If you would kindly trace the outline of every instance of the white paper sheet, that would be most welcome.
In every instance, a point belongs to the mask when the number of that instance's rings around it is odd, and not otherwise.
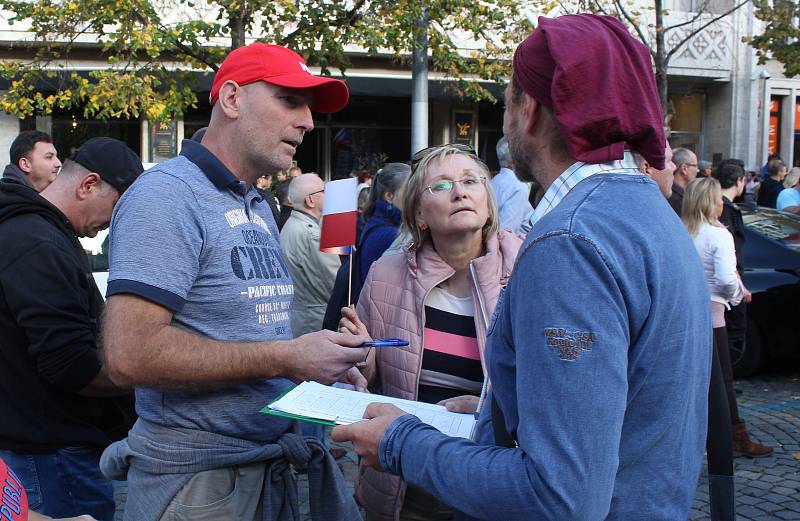
[[[450,412],[443,406],[401,399],[326,386],[315,382],[303,382],[278,400],[270,404],[269,408],[280,412],[317,419],[331,421],[338,424],[349,424],[362,420],[365,409],[371,403],[377,402],[394,404],[405,412],[415,415],[422,421],[436,428],[444,434],[455,437],[469,438],[475,423],[473,414],[462,414]]]

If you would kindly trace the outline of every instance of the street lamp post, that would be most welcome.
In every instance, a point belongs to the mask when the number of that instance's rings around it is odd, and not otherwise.
[[[423,8],[420,18],[417,24],[417,33],[415,45],[413,52],[412,77],[411,124],[411,155],[428,146],[428,59],[427,55],[428,45],[427,31],[428,27],[428,16],[427,9]]]

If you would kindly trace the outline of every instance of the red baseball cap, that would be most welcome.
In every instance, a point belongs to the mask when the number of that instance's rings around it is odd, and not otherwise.
[[[222,63],[213,80],[210,96],[211,105],[216,104],[221,86],[230,79],[241,86],[262,81],[278,86],[298,89],[313,88],[314,98],[311,110],[326,113],[337,112],[345,107],[349,99],[349,92],[345,82],[335,79],[313,75],[300,55],[282,46],[262,43],[255,43],[233,50]]]

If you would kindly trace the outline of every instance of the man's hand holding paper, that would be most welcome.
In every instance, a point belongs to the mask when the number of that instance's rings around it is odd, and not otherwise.
[[[383,403],[372,403],[365,409],[364,420],[353,424],[337,426],[330,433],[332,441],[343,442],[348,441],[352,442],[355,451],[365,464],[382,471],[378,456],[378,452],[381,439],[389,424],[397,418],[405,414],[401,409],[391,404]]]

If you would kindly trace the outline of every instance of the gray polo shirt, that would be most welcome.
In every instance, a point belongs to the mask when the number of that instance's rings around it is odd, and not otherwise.
[[[199,143],[184,140],[181,155],[147,170],[121,198],[115,209],[111,225],[110,268],[107,295],[133,294],[161,305],[174,313],[172,324],[193,334],[223,341],[253,341],[291,338],[290,316],[294,285],[281,254],[278,231],[271,212],[254,187],[247,188],[209,151]],[[257,441],[272,441],[289,428],[289,421],[257,412],[292,384],[287,379],[271,379],[207,392],[171,391],[142,387],[136,388],[136,405],[139,416],[156,424],[202,430]]]

